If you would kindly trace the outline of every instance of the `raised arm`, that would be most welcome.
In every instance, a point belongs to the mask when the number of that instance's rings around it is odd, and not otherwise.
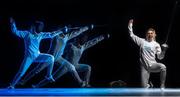
[[[84,43],[84,45],[83,45],[85,50],[86,49],[87,49],[95,45],[101,41],[105,39],[104,35],[102,35],[100,36],[88,41],[89,42]]]
[[[167,50],[168,46],[167,44],[162,44],[162,51],[160,45],[159,45],[156,47],[157,51],[157,58],[161,60],[162,59],[165,57],[165,54]]]
[[[132,40],[139,46],[141,45],[144,39],[141,38],[137,36],[133,33],[133,19],[129,20],[128,26],[129,34]]]
[[[82,33],[88,30],[89,28],[86,26],[81,28],[80,29],[69,33],[69,40],[75,37],[76,37]]]
[[[27,31],[18,30],[16,26],[15,22],[13,18],[10,18],[10,22],[11,28],[12,33],[18,36],[19,37],[23,38],[27,35],[26,34],[30,33]]]

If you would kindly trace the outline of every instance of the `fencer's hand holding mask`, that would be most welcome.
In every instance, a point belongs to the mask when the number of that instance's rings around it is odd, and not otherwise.
[[[110,34],[109,33],[105,35],[105,39],[109,39],[110,38]]]
[[[129,31],[131,31],[132,33],[133,29],[132,26],[133,28],[133,19],[131,19],[130,21],[129,19],[128,27]]]
[[[14,20],[11,16],[10,21],[10,23],[14,23]]]

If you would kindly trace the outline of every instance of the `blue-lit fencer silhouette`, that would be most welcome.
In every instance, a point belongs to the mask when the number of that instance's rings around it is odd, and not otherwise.
[[[48,52],[48,53],[53,55],[55,59],[55,63],[58,67],[59,68],[66,66],[70,71],[72,75],[76,76],[76,79],[81,86],[83,83],[83,82],[79,76],[76,70],[75,71],[75,67],[72,64],[62,57],[62,56],[64,52],[65,47],[68,41],[73,38],[76,37],[82,33],[88,30],[90,28],[87,26],[83,27],[82,26],[79,30],[69,31],[67,30],[69,29],[64,29],[68,32],[67,33],[63,33],[53,38],[52,43],[51,41],[51,46]],[[39,65],[33,69],[30,73],[25,76],[25,77],[21,82],[21,84],[24,84],[25,83],[36,74],[40,72],[42,70],[48,65],[46,63],[42,65]],[[40,81],[39,85],[38,85],[34,87],[39,87],[43,84],[40,83],[43,83],[49,80],[45,79],[41,81]]]
[[[64,65],[56,70],[53,74],[54,79],[58,79],[65,74],[65,73],[70,72],[72,71],[72,67],[77,73],[76,69],[77,70],[81,72],[85,71],[86,74],[85,75],[83,79],[83,84],[82,82],[81,87],[90,87],[89,82],[91,71],[91,66],[90,66],[86,64],[79,64],[79,61],[84,51],[85,50],[93,46],[104,39],[105,38],[104,35],[102,35],[100,36],[88,41],[88,42],[83,43],[81,40],[82,39],[78,39],[81,41],[74,41],[76,42],[75,44],[71,43],[69,45],[71,46],[67,48],[69,50],[66,50],[66,54],[67,54],[65,58],[67,58],[69,62],[73,63],[72,64],[68,64]],[[36,85],[33,86],[37,87],[42,87],[42,86],[47,84],[49,82],[45,80],[47,79],[45,79],[43,80],[39,83]],[[74,78],[77,79],[80,77],[73,74]],[[106,37],[109,37],[109,33],[108,36]],[[85,41],[84,39],[83,41]]]
[[[151,87],[150,86],[148,83],[149,81],[150,73],[153,72],[160,72],[160,85],[161,89],[163,89],[165,88],[166,72],[166,66],[164,64],[156,62],[156,54],[158,59],[163,59],[165,57],[165,53],[168,47],[168,45],[167,44],[163,44],[162,47],[163,48],[161,51],[161,46],[157,43],[155,39],[156,35],[155,30],[153,28],[149,28],[146,33],[146,38],[144,39],[137,36],[133,33],[133,20],[130,20],[128,26],[130,36],[135,43],[140,47],[140,55],[141,71],[142,83],[142,87],[147,88]]]
[[[33,24],[30,31],[26,30],[25,31],[19,30],[16,27],[16,26],[15,22],[13,18],[10,18],[11,29],[13,33],[14,34],[20,38],[22,38],[24,39],[25,51],[24,58],[20,68],[18,72],[14,78],[12,82],[8,88],[14,88],[15,86],[21,78],[26,72],[30,66],[33,62],[47,63],[48,67],[46,78],[46,79],[50,81],[54,81],[52,74],[53,67],[54,61],[54,56],[53,56],[49,54],[44,53],[40,53],[39,48],[40,43],[42,39],[51,38],[53,38],[63,32],[58,30],[59,31],[49,32],[44,32],[40,31],[44,25],[41,23],[36,22],[36,23]]]
[[[69,45],[67,49],[66,48],[65,58],[74,65],[77,71],[79,72],[83,72],[84,74],[83,79],[85,82],[85,87],[90,87],[89,80],[90,82],[91,70],[91,66],[87,64],[83,64],[79,63],[79,62],[84,51],[91,47],[92,47],[101,41],[105,39],[104,35],[102,35],[97,37],[96,37],[88,41],[87,40],[86,42],[87,38],[86,36],[85,39],[77,38],[79,39],[75,38],[77,39],[72,43],[69,43]],[[59,78],[63,75],[60,76],[60,74],[65,74],[65,72],[68,72],[68,68],[64,70],[55,71],[58,73],[56,74],[53,73],[53,75],[57,75],[59,76],[54,76],[55,78]],[[107,37],[108,39],[109,37],[109,33]]]

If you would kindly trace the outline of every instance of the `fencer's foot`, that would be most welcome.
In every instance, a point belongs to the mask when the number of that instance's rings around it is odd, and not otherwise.
[[[8,89],[14,89],[14,86],[11,86],[11,85],[6,88]]]
[[[86,84],[85,88],[86,87],[87,88],[91,88],[92,86],[90,84]]]
[[[163,87],[160,88],[161,92],[164,92],[165,88]]]
[[[91,86],[87,80],[86,83],[85,87],[87,88],[91,88]]]
[[[161,85],[160,87],[161,91],[164,91],[165,87],[165,85]]]
[[[165,89],[163,86],[161,89],[160,87],[161,91],[162,91],[166,90]]]
[[[91,85],[84,81],[80,84],[82,88],[91,88]]]
[[[52,75],[50,76],[45,76],[46,79],[51,82],[55,82],[55,80]]]
[[[150,87],[150,85],[148,83],[147,86],[144,88],[149,89]]]
[[[80,84],[80,86],[83,87],[81,88],[86,87],[86,82],[84,81],[83,80]]]
[[[33,84],[32,83],[32,88],[38,88],[38,86]]]
[[[17,85],[24,85],[26,83],[22,80],[18,82]]]
[[[154,86],[151,81],[149,84],[151,89],[152,88],[154,87]]]

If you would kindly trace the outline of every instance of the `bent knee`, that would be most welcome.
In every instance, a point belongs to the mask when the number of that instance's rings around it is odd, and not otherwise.
[[[54,56],[50,55],[49,54],[48,61],[48,62],[53,63],[54,63]]]
[[[68,68],[70,72],[72,72],[76,70],[75,66],[71,65],[67,66],[67,68]]]
[[[161,66],[161,69],[162,71],[166,71],[166,67],[163,63]]]
[[[87,70],[90,71],[91,71],[91,66],[87,65]]]
[[[82,69],[85,71],[91,71],[91,66],[86,64],[81,64],[80,67]]]

